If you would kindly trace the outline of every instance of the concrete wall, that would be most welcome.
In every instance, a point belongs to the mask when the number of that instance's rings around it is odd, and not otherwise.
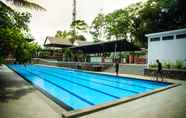
[[[156,59],[158,59],[162,62],[168,62],[175,63],[177,60],[181,60],[186,62],[186,38],[177,39],[176,36],[180,34],[186,34],[186,29],[180,29],[182,30],[177,30],[165,32],[163,32],[151,34],[146,35],[148,38],[148,65],[156,63]],[[161,40],[166,36],[172,36],[174,37],[173,40]],[[157,38],[155,37],[160,37],[160,40],[158,41],[151,41],[151,38]]]

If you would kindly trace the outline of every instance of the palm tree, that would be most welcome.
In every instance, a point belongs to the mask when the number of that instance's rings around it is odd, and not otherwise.
[[[72,33],[69,31],[65,31],[67,30],[61,31],[60,30],[58,31],[57,32],[55,35],[56,38],[67,39],[71,37]]]
[[[9,3],[19,7],[23,7],[33,9],[40,10],[44,10],[45,12],[46,9],[39,5],[33,2],[25,0],[3,0],[5,1],[0,0],[0,4],[7,7],[7,8],[11,9],[12,8],[8,6],[10,5],[6,4]]]
[[[80,40],[85,41],[86,40],[84,36],[79,33],[86,32],[88,27],[88,26],[85,22],[84,20],[76,20],[72,22],[70,26],[71,26],[72,29],[76,29],[74,34],[74,31],[72,31],[72,37],[69,39],[72,44],[77,40]]]
[[[84,20],[75,20],[77,21],[73,21],[71,24],[71,28],[73,28],[77,29],[77,33],[79,33],[79,31],[86,32],[88,27],[88,26],[85,22]]]

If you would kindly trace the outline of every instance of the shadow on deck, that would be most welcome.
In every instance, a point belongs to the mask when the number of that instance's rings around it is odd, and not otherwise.
[[[1,73],[0,71],[0,102],[9,102],[11,100],[15,100],[21,98],[21,97],[34,91],[34,88],[23,80],[19,79],[17,75],[16,77],[14,74],[14,78],[12,78],[10,77],[12,73],[8,72],[5,72]],[[0,69],[1,71],[1,67]]]

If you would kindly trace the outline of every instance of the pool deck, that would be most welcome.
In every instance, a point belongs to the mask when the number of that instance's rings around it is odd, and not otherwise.
[[[60,108],[56,105],[50,100],[37,90],[31,85],[19,76],[5,66],[1,67],[0,65],[0,117],[3,118],[61,118],[60,112]]]
[[[0,67],[0,114],[1,118],[61,118],[61,112],[64,110],[36,89],[32,87],[32,86],[19,76],[5,66]],[[148,96],[126,103],[109,108],[96,112],[80,117],[83,118],[138,118],[186,118],[186,81],[175,80],[167,79],[168,82],[180,83],[183,85],[173,88]],[[133,75],[121,74],[124,76],[138,77],[142,77],[145,79],[150,79],[152,78],[137,75]]]

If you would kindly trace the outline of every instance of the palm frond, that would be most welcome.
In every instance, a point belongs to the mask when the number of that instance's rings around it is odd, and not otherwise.
[[[0,7],[3,7],[12,12],[14,12],[14,10],[9,6],[2,1],[0,1]]]
[[[6,0],[6,1],[11,3],[15,5],[16,6],[21,6],[27,8],[39,10],[44,10],[45,11],[47,10],[43,7],[33,2],[32,2],[25,0]]]

